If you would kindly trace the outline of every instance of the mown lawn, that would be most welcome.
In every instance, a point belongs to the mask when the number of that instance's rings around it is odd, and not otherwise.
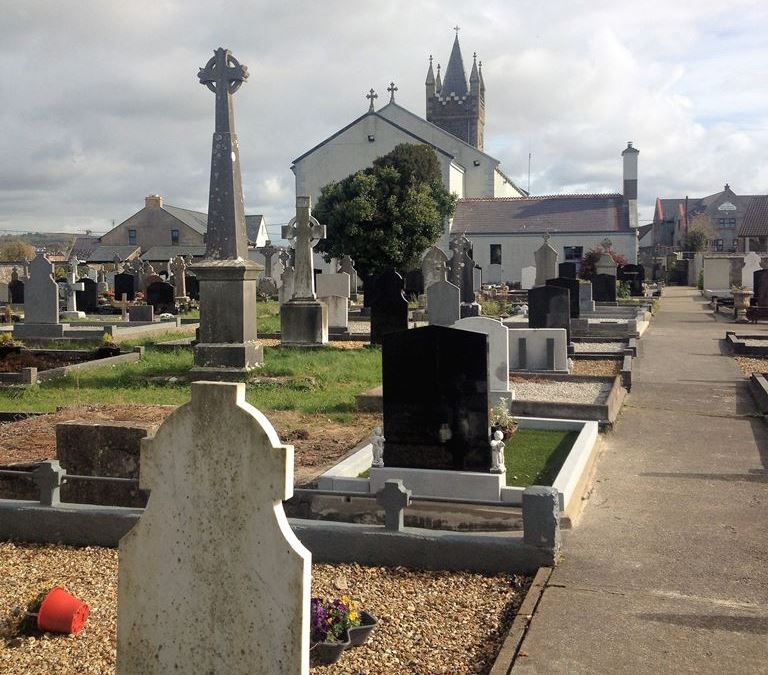
[[[355,395],[380,383],[381,377],[381,351],[376,348],[349,350],[330,348],[308,351],[286,348],[268,348],[264,350],[265,364],[254,372],[253,381],[247,384],[247,400],[261,410],[294,410],[304,413],[325,413],[340,421],[355,411]],[[54,411],[57,406],[79,404],[158,404],[179,405],[189,400],[190,390],[186,376],[192,364],[191,349],[179,349],[168,352],[156,350],[149,344],[146,348],[144,359],[139,362],[94,369],[55,380],[27,389],[0,389],[0,411]]]
[[[576,431],[556,431],[533,429],[520,429],[505,444],[505,461],[507,472],[507,486],[526,487],[533,485],[546,485],[551,486],[578,435]]]

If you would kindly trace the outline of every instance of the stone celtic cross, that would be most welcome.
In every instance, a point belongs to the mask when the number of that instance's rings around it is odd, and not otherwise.
[[[206,248],[206,259],[248,259],[238,141],[235,130],[232,96],[248,77],[248,70],[227,49],[219,48],[214,51],[214,55],[198,73],[199,82],[216,94],[215,120],[215,131],[213,135]]]
[[[278,248],[274,246],[270,240],[267,240],[264,246],[256,249],[263,255],[265,260],[264,278],[272,278],[272,257],[278,250]]]
[[[74,256],[69,260],[69,271],[67,277],[67,311],[72,312],[77,312],[76,293],[78,291],[84,291],[85,287],[83,282],[77,282],[77,268],[80,261]]]
[[[280,251],[278,258],[282,265],[284,269],[288,267],[290,261],[291,255],[287,249],[283,248]]]
[[[295,256],[294,267],[295,271],[294,292],[293,297],[299,299],[315,299],[312,250],[320,240],[325,237],[325,226],[320,224],[311,214],[311,196],[299,196],[296,200],[296,215],[282,230],[282,237],[293,241]]]

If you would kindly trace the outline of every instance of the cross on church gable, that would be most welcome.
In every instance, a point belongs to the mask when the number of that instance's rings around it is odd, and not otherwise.
[[[389,87],[387,89],[388,92],[390,92],[390,102],[394,102],[395,100],[395,93],[399,89],[396,87],[394,82],[391,82]]]
[[[366,96],[366,99],[369,99],[370,103],[369,108],[369,112],[373,112],[374,110],[374,100],[378,98],[378,95],[372,87],[369,92]]]

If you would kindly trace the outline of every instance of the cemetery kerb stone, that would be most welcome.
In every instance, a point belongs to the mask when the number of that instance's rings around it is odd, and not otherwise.
[[[168,416],[153,438],[142,441],[139,487],[151,491],[148,503],[138,523],[121,539],[119,549],[117,633],[117,674],[121,675],[183,673],[279,674],[308,673],[311,555],[292,532],[281,503],[293,496],[294,447],[282,445],[267,417],[245,401],[245,384],[193,382],[191,401]],[[222,477],[226,477],[226,491],[222,491]]]
[[[529,309],[528,318],[529,328],[564,328],[568,335],[568,340],[570,344],[570,302],[568,289],[559,286],[543,285],[530,290],[528,296],[528,303]]]
[[[510,360],[509,355],[509,342],[508,329],[499,320],[488,317],[469,317],[459,320],[454,324],[452,328],[484,334],[488,339],[488,382],[490,401],[490,405],[496,405],[501,398],[511,399],[511,393],[509,381]]]
[[[549,243],[550,235],[546,234],[544,237],[544,242],[541,247],[534,252],[536,272],[535,286],[541,286],[545,284],[547,280],[557,276],[557,265],[558,253]]]
[[[372,288],[373,292],[370,301],[370,316],[371,344],[382,344],[383,336],[389,333],[408,330],[408,303],[403,293],[403,278],[394,269],[390,268],[373,279]]]
[[[350,275],[340,271],[339,273],[327,273],[319,274],[316,278],[316,293],[321,302],[325,303],[328,309],[328,322],[329,330],[348,331],[348,309],[350,293]]]
[[[430,325],[451,326],[461,318],[460,305],[460,289],[444,278],[430,284],[427,288],[427,317]]]
[[[520,328],[513,325],[508,326],[510,370],[568,372],[568,339],[567,332],[563,329],[549,328]]]
[[[189,376],[194,380],[242,380],[263,361],[263,349],[257,338],[257,281],[263,267],[249,259],[246,233],[238,139],[234,125],[233,95],[248,77],[247,69],[226,49],[217,48],[214,55],[198,73],[199,82],[215,94],[215,125],[212,144],[205,259],[192,265],[189,270],[197,276],[200,288],[200,313],[199,340],[194,348],[194,363]]]
[[[444,251],[436,246],[431,246],[426,252],[423,257],[421,267],[425,292],[427,292],[430,286],[434,283],[444,280],[444,273],[437,268],[441,264],[448,264],[448,257]]]
[[[421,328],[385,334],[382,341],[383,408],[385,446],[384,467],[489,472],[491,465],[489,430],[488,354],[487,337],[483,334],[440,326],[429,326]]]
[[[521,273],[521,289],[525,290],[529,290],[535,286],[537,273],[536,272],[536,266],[528,266],[522,268]]]
[[[92,313],[96,311],[98,307],[98,283],[87,277],[82,277],[77,281],[83,284],[83,291],[76,291],[76,300],[78,309],[88,313]]]
[[[571,278],[559,277],[552,279],[548,279],[546,284],[552,286],[558,286],[569,290],[570,310],[570,318],[579,318],[580,314],[580,284],[577,278]]]
[[[761,259],[760,255],[754,252],[750,252],[745,255],[741,275],[741,285],[747,288],[753,289],[754,279],[754,272],[761,269]]]
[[[177,310],[175,300],[175,289],[173,285],[164,281],[156,281],[147,287],[146,296],[146,300],[147,304],[152,305],[157,314],[168,312],[175,314]]]
[[[577,266],[575,262],[569,261],[558,264],[558,277],[563,278],[577,279]]]
[[[47,259],[43,253],[38,252],[36,256],[30,263],[30,276],[27,283],[24,306],[25,324],[59,324],[59,292],[58,285],[54,279],[54,265]]]
[[[609,274],[597,274],[591,279],[593,299],[596,302],[616,302],[616,277]]]
[[[133,301],[135,298],[135,278],[133,274],[123,272],[115,275],[114,280],[114,284],[115,300],[119,301],[122,300],[122,296],[125,294],[128,301]]]
[[[768,269],[762,269],[754,272],[753,275],[753,285],[754,299],[758,307],[768,307]]]
[[[731,287],[730,277],[731,264],[729,258],[719,257],[703,257],[703,284],[705,290],[722,291],[729,291]]]

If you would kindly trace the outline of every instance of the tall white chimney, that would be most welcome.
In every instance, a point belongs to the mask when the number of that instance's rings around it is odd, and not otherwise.
[[[638,227],[638,210],[637,206],[638,188],[638,159],[639,151],[633,145],[631,141],[628,141],[627,148],[622,151],[623,165],[623,197],[628,207],[630,227]]]

